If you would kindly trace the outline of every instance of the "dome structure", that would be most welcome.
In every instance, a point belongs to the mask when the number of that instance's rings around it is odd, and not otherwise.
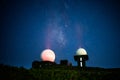
[[[86,65],[85,61],[89,60],[88,59],[88,55],[85,49],[83,48],[79,48],[76,52],[75,56],[74,54],[74,59],[77,63],[79,68],[80,67],[83,68],[81,67],[86,67]]]
[[[85,49],[84,48],[80,48],[76,51],[76,55],[87,55],[87,53]]]
[[[42,51],[41,56],[42,61],[47,61],[54,62],[55,60],[55,54],[53,50],[49,49],[46,49]]]

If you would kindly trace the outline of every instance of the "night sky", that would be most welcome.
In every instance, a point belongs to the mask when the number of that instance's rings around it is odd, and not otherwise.
[[[48,48],[52,49],[55,53],[56,57],[55,62],[59,64],[60,60],[62,59],[66,59],[74,65],[78,65],[77,64],[74,60],[74,55],[76,54],[76,50],[81,47],[86,49],[87,53],[88,53],[89,59],[87,62],[87,66],[92,67],[114,68],[120,68],[120,4],[118,0],[1,0],[0,3],[2,3],[0,8],[0,63],[19,67],[22,66],[26,68],[31,68],[32,62],[35,60],[41,60],[40,58],[40,54],[44,49]]]

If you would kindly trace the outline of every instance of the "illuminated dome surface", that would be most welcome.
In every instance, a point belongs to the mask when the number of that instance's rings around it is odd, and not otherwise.
[[[76,55],[87,55],[87,53],[85,49],[81,48],[80,48],[76,51]]]
[[[41,56],[42,61],[47,61],[54,62],[55,60],[55,53],[50,49],[46,49],[42,51]]]

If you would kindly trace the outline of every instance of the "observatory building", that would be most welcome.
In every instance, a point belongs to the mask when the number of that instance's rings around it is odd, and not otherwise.
[[[40,55],[40,59],[41,57],[42,61],[35,61],[32,63],[32,67],[35,68],[43,68],[55,65],[57,64],[53,61],[55,61],[55,54],[53,50],[49,49],[45,49],[45,51],[44,49]]]
[[[56,67],[61,66],[59,67],[64,66],[72,66],[72,64],[67,61],[69,60],[62,60],[61,59],[60,64],[56,64],[55,61],[55,54],[53,50],[49,49],[46,49],[44,50],[40,53],[40,57],[42,61],[37,61],[37,60],[32,62],[32,68],[40,69],[44,69],[54,67]]]
[[[78,66],[81,67],[86,67],[85,61],[88,60],[88,56],[86,50],[82,48],[80,48],[76,51],[76,55],[74,56],[74,60],[77,61]]]

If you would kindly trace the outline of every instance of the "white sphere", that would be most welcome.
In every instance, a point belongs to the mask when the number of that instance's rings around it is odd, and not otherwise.
[[[76,51],[76,55],[87,55],[87,53],[85,49],[81,48],[80,48]]]
[[[41,56],[42,61],[47,61],[54,62],[55,60],[55,55],[54,51],[53,51],[50,49],[46,49],[42,51]]]

